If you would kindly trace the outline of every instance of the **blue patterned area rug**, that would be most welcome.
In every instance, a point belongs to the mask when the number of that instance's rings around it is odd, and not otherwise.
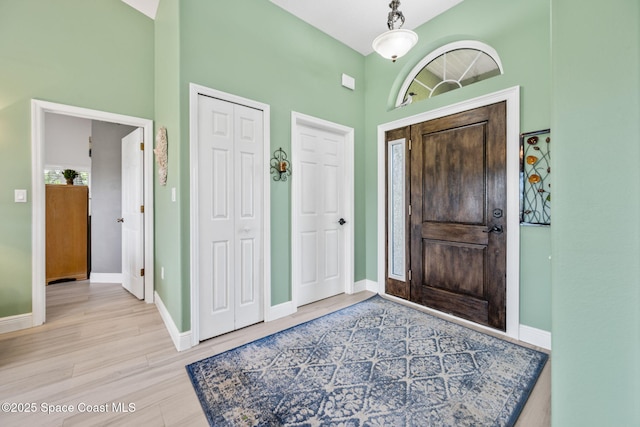
[[[458,325],[376,296],[365,301],[215,356],[191,364],[186,367],[210,425],[215,426],[461,426],[510,426],[514,424],[547,359],[547,355]]]

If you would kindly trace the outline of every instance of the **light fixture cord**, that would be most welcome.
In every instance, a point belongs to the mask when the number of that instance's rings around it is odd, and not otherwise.
[[[395,24],[400,21],[399,29],[404,25],[405,18],[402,12],[397,10],[400,5],[400,0],[392,0],[389,6],[392,10],[388,15],[388,20],[387,24],[390,31],[395,29]]]

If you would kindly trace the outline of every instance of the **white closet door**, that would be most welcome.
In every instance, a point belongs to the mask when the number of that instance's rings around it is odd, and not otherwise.
[[[234,172],[235,223],[235,329],[241,328],[262,321],[264,317],[262,298],[263,285],[262,280],[262,242],[263,176],[262,172],[263,154],[263,112],[251,108],[234,105],[235,131]]]
[[[343,135],[312,127],[300,126],[298,139],[300,145],[297,177],[300,181],[298,188],[299,193],[294,196],[298,198],[296,215],[299,226],[297,239],[300,250],[300,264],[293,267],[298,287],[298,305],[302,305],[344,292],[345,286],[345,263],[344,234],[340,220],[346,216],[344,199],[345,173],[344,161],[345,139]]]
[[[198,220],[200,341],[261,321],[264,317],[262,299],[262,191],[263,127],[261,111],[205,96],[199,96],[198,139]]]

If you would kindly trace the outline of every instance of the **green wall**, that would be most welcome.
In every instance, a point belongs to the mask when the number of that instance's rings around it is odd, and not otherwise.
[[[221,15],[218,3],[205,0],[181,1],[181,61],[182,123],[188,123],[188,83],[194,83],[251,99],[271,105],[271,151],[281,147],[290,154],[291,128],[291,112],[296,111],[355,128],[356,158],[363,143],[364,113],[363,109],[364,57],[269,2],[239,0],[225,4],[225,13]],[[290,208],[290,183],[271,182],[272,306],[290,300]],[[341,73],[346,73],[354,77],[358,83],[356,92],[341,87]],[[364,278],[364,251],[358,250],[356,254],[356,280]],[[188,154],[188,129],[183,126],[181,148]],[[183,209],[188,210],[188,197],[182,197]],[[363,188],[362,181],[357,180],[356,191]],[[189,173],[185,169],[182,179],[187,179]],[[228,16],[243,17],[231,21]],[[363,237],[356,231],[356,241]]]
[[[355,128],[356,184],[356,229],[355,280],[365,279],[363,154],[364,138],[364,59],[361,55],[267,1],[259,2],[244,0],[225,3],[224,13],[220,13],[220,3],[207,0],[170,1],[162,0],[156,30],[156,62],[164,61],[159,56],[166,54],[175,57],[163,65],[172,71],[156,70],[156,126],[167,126],[170,146],[169,181],[167,188],[156,188],[156,278],[162,265],[165,269],[165,280],[157,282],[156,288],[181,332],[190,329],[189,222],[189,84],[194,83],[268,104],[271,112],[271,152],[279,147],[290,153],[291,129],[291,112],[296,111]],[[272,284],[271,305],[291,300],[290,205],[290,182],[271,182],[271,256]],[[341,87],[341,73],[346,73],[356,78],[356,91],[351,91]],[[172,185],[178,188],[178,204],[170,203],[168,190]],[[172,68],[178,62],[179,70]]]
[[[377,126],[389,122],[518,85],[521,85],[521,133],[550,127],[550,20],[548,3],[537,0],[514,1],[508,0],[465,1],[418,28],[419,41],[417,46],[406,56],[393,63],[373,54],[367,57],[365,149],[366,215],[366,248],[366,275],[368,279],[377,280],[377,182]],[[496,49],[502,61],[505,74],[399,109],[392,109],[398,89],[415,64],[433,50],[450,42],[469,39],[482,41]],[[521,300],[520,309],[521,323],[547,331],[551,331],[550,300],[551,287],[550,270],[550,227],[522,227],[521,228]],[[508,143],[518,145],[519,141],[515,140]]]
[[[155,23],[119,1],[24,1],[0,0],[0,53],[3,65],[0,69],[0,165],[7,173],[0,196],[0,212],[7,220],[0,223],[0,281],[0,317],[31,311],[31,204],[13,204],[13,188],[30,188],[30,101],[31,97],[101,110],[155,119],[156,126],[167,126],[169,138],[169,170],[167,187],[155,185],[156,207],[156,289],[181,331],[190,329],[189,258],[189,218],[188,83],[193,82],[271,105],[271,148],[290,148],[290,115],[292,110],[355,127],[355,207],[355,280],[377,280],[376,125],[516,85],[522,85],[522,132],[549,127],[549,9],[545,3],[533,0],[515,3],[504,0],[465,2],[418,29],[421,39],[416,49],[393,65],[374,54],[365,58],[269,2],[236,1],[225,5],[225,14],[220,14],[216,2],[197,0],[162,0]],[[505,69],[505,75],[398,110],[387,111],[398,87],[412,66],[430,51],[448,42],[467,38],[481,40],[499,50]],[[549,228],[521,228],[521,315],[522,323],[550,331]],[[272,305],[290,300],[290,184],[271,183],[272,250]],[[356,92],[339,86],[342,72],[356,77]],[[171,202],[171,188],[177,188],[177,202]],[[164,267],[165,278],[161,280],[160,267]],[[232,21],[223,16],[243,17]]]
[[[0,52],[4,67],[0,68],[0,154],[0,166],[11,172],[3,183],[5,190],[0,195],[0,212],[5,219],[0,225],[0,266],[2,270],[0,293],[0,317],[31,311],[30,204],[13,204],[11,188],[30,188],[30,101],[32,97],[101,110],[155,119],[156,126],[167,126],[169,141],[169,173],[166,187],[155,184],[156,289],[181,331],[190,329],[189,218],[188,84],[192,82],[266,103],[271,106],[271,148],[290,148],[290,115],[292,110],[355,127],[355,246],[355,280],[377,280],[376,125],[516,85],[522,85],[522,132],[549,127],[549,5],[533,0],[517,3],[501,0],[465,2],[418,29],[421,42],[408,56],[393,64],[373,54],[365,58],[269,2],[236,1],[225,5],[225,14],[220,14],[216,2],[200,0],[162,0],[155,23],[121,2],[66,0],[57,2],[0,0]],[[448,42],[467,38],[482,40],[497,49],[503,60],[505,75],[395,111],[387,111],[398,87],[412,66],[430,51]],[[521,319],[524,324],[550,331],[549,228],[521,228]],[[271,183],[272,250],[272,305],[290,300],[290,184]],[[342,72],[356,77],[356,92],[339,86]],[[177,188],[177,202],[171,202],[171,188]],[[243,17],[232,21],[223,16]],[[164,266],[165,279],[159,274]]]
[[[640,421],[640,224],[638,217],[640,206],[640,33],[640,7],[637,0],[617,0],[585,3],[579,0],[552,0],[552,62],[553,112],[552,127],[556,144],[552,162],[554,169],[554,225],[552,231],[552,317],[553,321],[552,418],[553,426],[639,426]]]
[[[181,176],[181,156],[186,155],[180,144],[181,127],[180,114],[180,9],[178,0],[161,0],[155,20],[155,121],[156,132],[161,125],[167,129],[168,152],[167,182],[165,186],[160,185],[157,174],[154,175],[155,227],[155,273],[155,289],[172,316],[177,327],[182,331],[189,330],[189,312],[183,310],[183,306],[189,302],[189,296],[183,297],[182,278],[183,268],[190,268],[180,262],[182,255],[182,232],[181,225],[182,219],[181,204],[184,185]],[[171,195],[172,188],[176,188],[176,202],[172,202]],[[161,275],[161,268],[164,268],[164,279]]]
[[[110,0],[19,0],[0,0],[0,170],[4,171],[0,191],[0,318],[31,312],[31,208],[31,98],[146,118],[153,118],[153,21],[121,2]],[[13,189],[28,189],[29,203],[13,203]]]

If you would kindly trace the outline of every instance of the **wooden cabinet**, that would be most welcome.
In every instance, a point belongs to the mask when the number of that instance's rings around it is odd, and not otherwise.
[[[67,279],[84,280],[88,279],[89,266],[88,187],[84,186],[64,185],[46,185],[46,283]]]

